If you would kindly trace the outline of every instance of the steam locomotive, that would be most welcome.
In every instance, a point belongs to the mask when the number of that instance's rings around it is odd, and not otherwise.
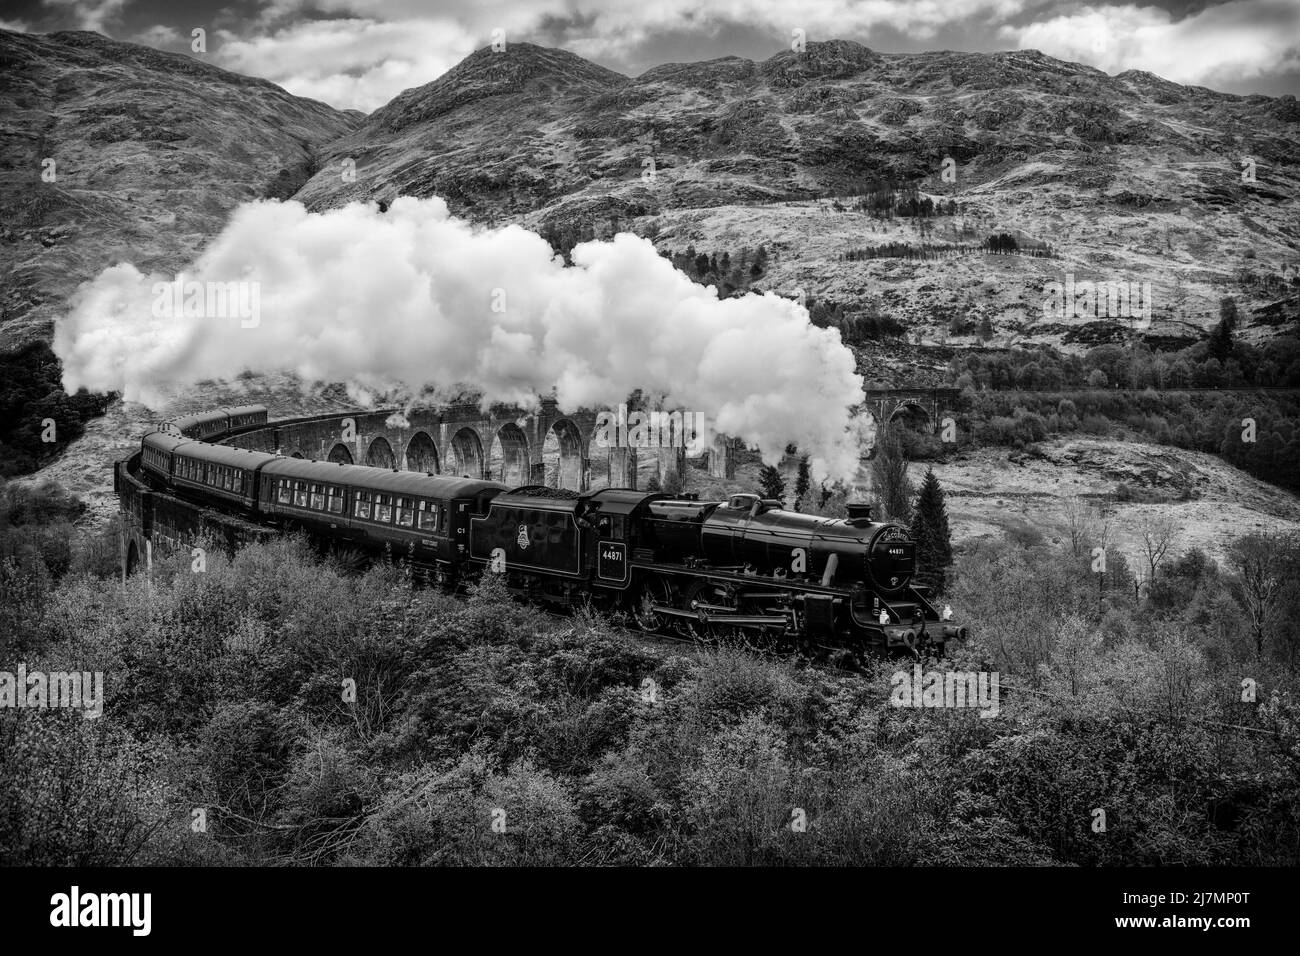
[[[780,501],[742,493],[717,502],[616,488],[580,493],[534,485],[512,488],[497,482],[291,458],[203,441],[267,424],[265,407],[247,406],[167,421],[141,439],[141,468],[151,479],[180,497],[236,511],[262,522],[373,551],[388,549],[448,585],[484,572],[501,574],[511,591],[561,607],[587,603],[631,614],[642,629],[704,640],[725,636],[772,648],[813,647],[859,654],[870,649],[941,653],[947,640],[966,638],[966,630],[934,609],[927,588],[914,584],[915,548],[903,527],[871,519],[867,505],[850,505],[848,519],[830,519],[782,510]]]

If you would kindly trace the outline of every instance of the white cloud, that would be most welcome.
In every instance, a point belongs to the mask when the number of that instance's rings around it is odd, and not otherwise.
[[[183,38],[179,30],[173,27],[161,24],[157,24],[132,36],[131,41],[157,47],[164,47],[181,42]]]
[[[1112,74],[1131,69],[1148,71],[1178,83],[1206,85],[1249,79],[1265,74],[1300,67],[1300,6],[1289,2],[1275,4],[1241,0],[1208,8],[1179,21],[1160,8],[1135,6],[1091,7],[1020,27],[1003,27],[999,33],[1016,41],[1021,49],[1037,49],[1049,55],[1094,66]]]
[[[75,17],[77,28],[108,34],[107,24],[118,20],[129,0],[42,0],[42,6],[68,11]]]
[[[380,106],[405,89],[432,81],[482,44],[455,22],[444,20],[410,20],[387,22],[365,19],[346,19],[303,22],[244,40],[226,31],[217,32],[222,45],[214,51],[214,60],[224,68],[269,79],[294,94],[321,100],[341,109],[353,108],[368,112]]]

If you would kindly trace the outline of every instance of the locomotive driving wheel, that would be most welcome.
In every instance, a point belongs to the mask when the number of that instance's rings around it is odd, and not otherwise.
[[[633,616],[637,624],[642,630],[653,633],[666,633],[669,628],[670,617],[654,610],[654,605],[671,606],[673,602],[670,584],[666,579],[653,574],[644,580],[640,594],[633,609]]]

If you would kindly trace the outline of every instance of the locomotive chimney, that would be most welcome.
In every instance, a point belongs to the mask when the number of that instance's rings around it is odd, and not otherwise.
[[[870,512],[871,506],[867,503],[851,503],[846,505],[849,522],[860,527],[870,523]]]

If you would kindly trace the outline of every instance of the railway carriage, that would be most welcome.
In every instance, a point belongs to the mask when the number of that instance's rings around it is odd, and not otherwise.
[[[174,460],[171,483],[180,492],[214,497],[248,512],[256,511],[258,471],[265,465],[275,460],[276,456],[244,449],[195,441],[190,441],[176,446],[173,453]]]
[[[410,555],[416,562],[450,570],[467,559],[469,518],[487,508],[485,502],[508,487],[495,482],[445,477],[336,463],[277,457],[262,469],[258,508],[263,514],[288,525],[321,531],[374,551],[389,545],[398,556]]]
[[[177,434],[195,440],[206,440],[225,433],[229,428],[229,415],[223,408],[213,411],[178,417],[166,420],[160,424],[161,430]]]
[[[177,448],[185,445],[192,444],[192,440],[183,436],[163,431],[152,431],[141,438],[141,465],[146,471],[167,484],[171,484],[174,465],[174,453]]]
[[[227,431],[233,431],[266,424],[268,419],[267,410],[263,405],[248,405],[220,409],[227,414],[228,422]]]

